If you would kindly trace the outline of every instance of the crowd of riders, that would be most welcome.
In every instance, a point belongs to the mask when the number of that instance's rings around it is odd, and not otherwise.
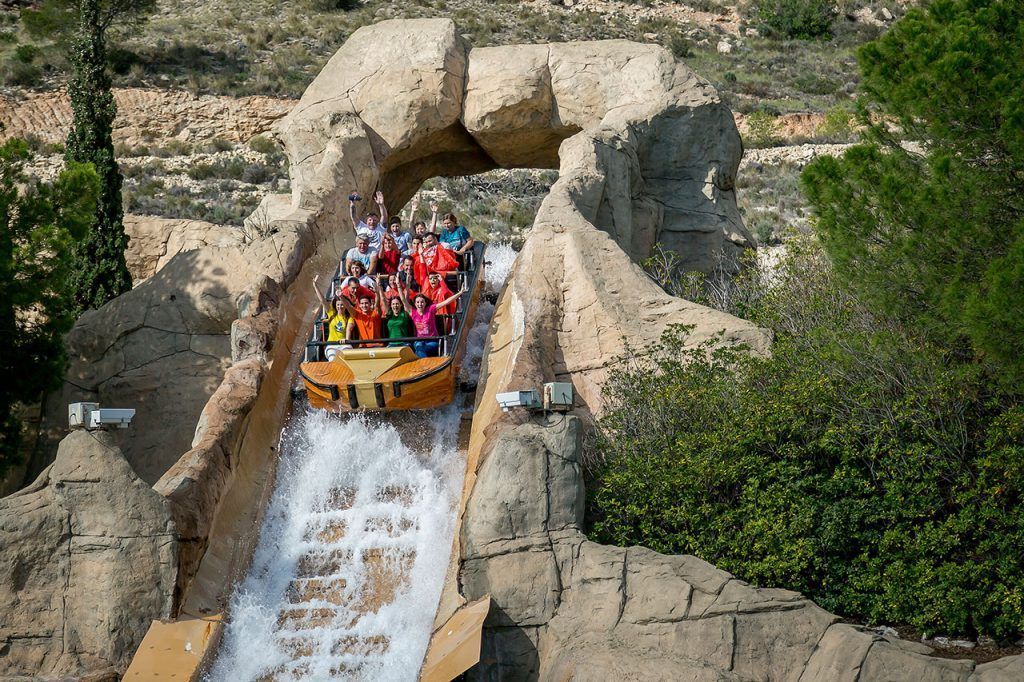
[[[440,339],[451,327],[458,300],[467,288],[457,275],[464,267],[474,241],[468,230],[459,224],[455,214],[442,215],[438,232],[438,203],[430,202],[431,219],[429,229],[426,222],[417,219],[418,198],[410,202],[408,219],[412,224],[412,232],[405,231],[400,216],[388,216],[382,191],[374,195],[377,211],[368,211],[361,220],[357,216],[358,192],[349,195],[349,215],[355,235],[355,245],[344,254],[339,265],[339,278],[333,291],[325,293],[320,289],[318,276],[313,282],[318,297],[322,297],[322,326],[326,360],[333,360],[340,350],[353,347],[410,346],[419,358],[437,356],[441,349]],[[449,286],[449,281],[463,283],[455,292]]]

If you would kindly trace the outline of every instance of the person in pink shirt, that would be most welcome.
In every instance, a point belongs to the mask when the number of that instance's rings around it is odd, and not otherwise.
[[[438,340],[427,338],[438,336],[436,319],[437,309],[453,302],[460,296],[468,290],[463,286],[459,291],[448,298],[435,304],[421,293],[416,294],[411,305],[406,295],[402,300],[406,310],[412,319],[417,338],[423,339],[413,342],[413,349],[417,356],[421,358],[436,356],[438,352],[439,344]]]

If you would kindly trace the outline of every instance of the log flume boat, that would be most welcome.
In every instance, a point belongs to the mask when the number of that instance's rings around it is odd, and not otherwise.
[[[453,292],[465,285],[467,291],[458,298],[456,312],[451,315],[438,314],[438,335],[433,337],[400,339],[361,339],[345,341],[352,348],[339,351],[332,360],[326,360],[325,349],[328,345],[321,321],[315,322],[306,345],[304,362],[300,363],[300,372],[310,406],[334,412],[361,410],[402,410],[435,408],[449,403],[454,399],[460,367],[473,317],[482,291],[485,245],[478,241],[467,255],[465,269],[448,275],[445,282]],[[387,347],[387,343],[423,341],[433,340],[439,343],[438,357],[419,358],[409,345]],[[330,286],[333,291],[342,273],[340,269]]]

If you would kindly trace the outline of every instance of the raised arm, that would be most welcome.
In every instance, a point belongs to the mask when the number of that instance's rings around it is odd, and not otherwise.
[[[415,194],[408,205],[408,216],[404,223],[409,226],[409,230],[415,221],[416,214],[419,207],[419,200],[418,195]]]
[[[464,285],[460,290],[441,302],[437,303],[436,306],[439,309],[451,303],[468,290]]]
[[[340,300],[347,313],[351,316],[355,312],[356,308],[348,299],[345,295],[338,295],[337,300]]]
[[[318,285],[319,281],[319,274],[314,276],[312,285],[318,299],[321,303],[322,307],[322,314],[325,318],[328,314],[328,310],[330,305],[330,299],[320,290]]]
[[[349,196],[349,216],[353,231],[357,232],[358,219],[356,213],[356,199],[359,196],[357,192],[353,190]]]
[[[436,232],[436,228],[439,209],[439,204],[435,201],[430,201],[430,207],[432,214],[430,229],[429,232]]]
[[[379,275],[377,278],[376,294],[377,304],[379,310],[382,318],[386,317],[388,313],[386,302],[384,298],[383,291],[387,277]],[[382,277],[384,280],[382,283]]]
[[[374,198],[381,214],[380,219],[381,220],[380,225],[387,226],[388,222],[388,215],[385,203],[384,196],[382,191],[376,191]]]
[[[413,310],[412,306],[408,298],[408,290],[401,281],[399,278],[398,286],[399,285],[400,300],[401,300],[404,308],[407,313],[411,314]]]

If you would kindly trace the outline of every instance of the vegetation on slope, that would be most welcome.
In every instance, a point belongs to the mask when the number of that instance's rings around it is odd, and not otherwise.
[[[871,126],[871,143],[850,149],[841,159],[821,159],[806,169],[802,183],[816,212],[816,239],[792,244],[781,265],[767,274],[753,265],[732,285],[713,277],[701,291],[662,263],[660,275],[685,293],[771,328],[776,338],[771,357],[755,358],[734,350],[682,351],[679,330],[645,355],[634,352],[606,388],[610,407],[596,439],[589,502],[592,533],[598,540],[696,554],[754,582],[798,589],[847,617],[876,622],[909,623],[927,632],[982,634],[1009,639],[1024,627],[1024,395],[1021,330],[1024,293],[1021,94],[1006,86],[1024,77],[1024,8],[1009,0],[937,0],[925,10],[913,12],[860,54],[866,88],[862,123],[875,111],[925,152],[907,152],[891,138],[891,127]]]

